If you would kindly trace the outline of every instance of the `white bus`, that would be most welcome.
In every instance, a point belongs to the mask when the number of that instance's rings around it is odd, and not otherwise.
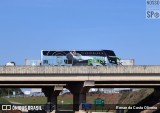
[[[62,66],[82,66],[87,65],[92,66],[96,66],[113,65],[118,65],[117,62],[118,56],[117,58],[114,52],[115,51],[110,50],[106,50],[90,51],[74,51],[76,50],[70,51],[50,51],[42,50],[41,53],[41,65],[45,65]]]

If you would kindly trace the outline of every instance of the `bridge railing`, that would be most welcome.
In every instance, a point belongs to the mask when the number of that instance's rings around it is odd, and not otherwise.
[[[116,73],[121,74],[127,73],[127,74],[144,73],[155,73],[159,74],[160,72],[160,66],[96,66],[98,67],[92,66],[0,66],[0,74],[33,74],[118,74]]]

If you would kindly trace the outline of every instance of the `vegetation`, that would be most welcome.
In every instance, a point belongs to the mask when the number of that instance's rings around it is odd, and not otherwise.
[[[122,104],[135,105],[139,103],[139,102],[144,103],[146,103],[148,97],[152,95],[150,94],[153,94],[154,89],[143,89],[141,90],[132,92],[118,93],[114,94],[116,93],[108,94],[97,94],[87,95],[87,102],[91,103],[93,104],[95,99],[99,97],[104,99],[105,100],[105,104],[109,105]],[[15,98],[7,98],[7,100],[11,102],[15,102],[23,104],[46,104],[47,102],[47,98],[45,97],[19,97]],[[71,95],[66,95],[62,96],[63,95],[59,96],[58,97],[57,103],[60,105],[62,104],[63,101],[63,104],[73,104],[73,96]],[[151,97],[149,101],[147,102],[151,102],[152,99],[153,101],[153,97]],[[114,111],[111,109],[113,109],[111,106],[110,111]],[[108,110],[108,108],[105,109]],[[125,112],[127,112],[126,110]],[[143,101],[145,102],[142,102]]]
[[[147,97],[152,93],[153,93],[153,89],[143,89],[139,91],[129,92],[118,94],[97,94],[96,96],[96,94],[92,96],[88,95],[87,98],[87,102],[94,103],[94,100],[98,97],[104,98],[107,105],[108,104],[118,104],[116,103],[123,104],[135,104],[139,102]],[[17,97],[15,98],[5,98],[9,101],[16,102],[24,104],[43,104],[47,103],[47,98],[45,97]],[[9,92],[9,95],[13,95],[13,91],[17,92],[16,93],[16,94],[21,93],[21,90],[18,88],[0,88],[0,94],[1,98],[2,96],[7,96]],[[63,96],[58,96],[58,101],[56,102],[60,104],[63,100],[63,104],[73,104],[73,96],[71,95],[65,95]],[[3,99],[2,97],[0,101],[2,103],[6,102],[7,101]]]
[[[22,92],[20,88],[0,88],[0,97],[5,96],[7,96],[9,92],[9,95],[13,95],[13,91],[15,91],[16,95],[17,94]]]
[[[148,102],[152,104],[152,105],[156,105],[158,102],[159,98],[154,97],[153,91],[154,93],[154,89],[150,89],[149,88],[145,89],[142,89],[138,91],[130,92],[119,93],[105,94],[97,94],[87,95],[87,102],[91,103],[93,104],[95,99],[99,97],[104,99],[105,100],[105,104],[110,105],[121,104],[132,105],[136,105],[138,106],[139,104],[142,105],[145,103],[147,104]],[[7,100],[11,102],[15,102],[23,104],[46,104],[47,102],[47,98],[45,97],[19,97],[15,98],[6,98]],[[73,103],[73,96],[71,95],[63,95],[59,96],[58,97],[57,103],[61,106],[63,101],[63,104],[68,104],[72,105]],[[104,109],[113,112],[115,112],[115,110],[111,109],[113,108],[109,106],[109,108],[107,107]],[[130,110],[134,112],[133,113],[137,112],[141,112],[143,110],[139,111],[136,111]],[[132,113],[129,111],[125,110],[125,113]],[[1,99],[0,101],[1,103]]]
[[[143,89],[139,91],[129,92],[118,94],[103,94],[99,95],[101,94],[95,95],[97,94],[90,96],[89,94],[87,97],[87,102],[94,103],[94,101],[97,97],[104,98],[106,102],[106,104],[135,104],[144,99],[152,93],[153,93],[153,89]],[[47,103],[47,98],[45,97],[18,97],[14,98],[7,98],[7,100],[14,102],[22,103],[23,104],[43,104]],[[71,95],[66,95],[64,96],[58,96],[58,101],[56,102],[60,104],[63,100],[63,104],[73,104],[73,96]]]
[[[11,103],[7,100],[3,98],[0,98],[0,104],[9,104]]]
[[[47,101],[46,97],[16,97],[12,98],[7,98],[7,100],[11,102],[15,102],[23,104],[46,104],[47,102]]]
[[[123,94],[120,98],[118,103],[123,104],[136,104],[141,101],[147,97],[151,94],[153,93],[154,89],[146,88],[148,89],[143,89],[138,91],[123,93]]]

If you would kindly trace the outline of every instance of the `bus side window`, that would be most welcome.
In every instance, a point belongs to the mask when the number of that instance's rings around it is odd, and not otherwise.
[[[43,60],[43,64],[48,64],[48,60]]]

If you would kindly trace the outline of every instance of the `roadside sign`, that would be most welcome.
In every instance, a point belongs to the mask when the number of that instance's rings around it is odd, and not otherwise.
[[[102,106],[103,108],[104,104],[104,99],[98,98],[94,100],[95,107],[96,106]]]
[[[96,111],[96,107],[99,106],[102,108],[102,112],[103,110],[103,108],[105,104],[104,99],[98,98],[94,100],[95,107],[95,111]]]
[[[85,110],[87,109],[91,109],[92,108],[92,104],[88,103],[82,103],[82,109],[86,109]]]

